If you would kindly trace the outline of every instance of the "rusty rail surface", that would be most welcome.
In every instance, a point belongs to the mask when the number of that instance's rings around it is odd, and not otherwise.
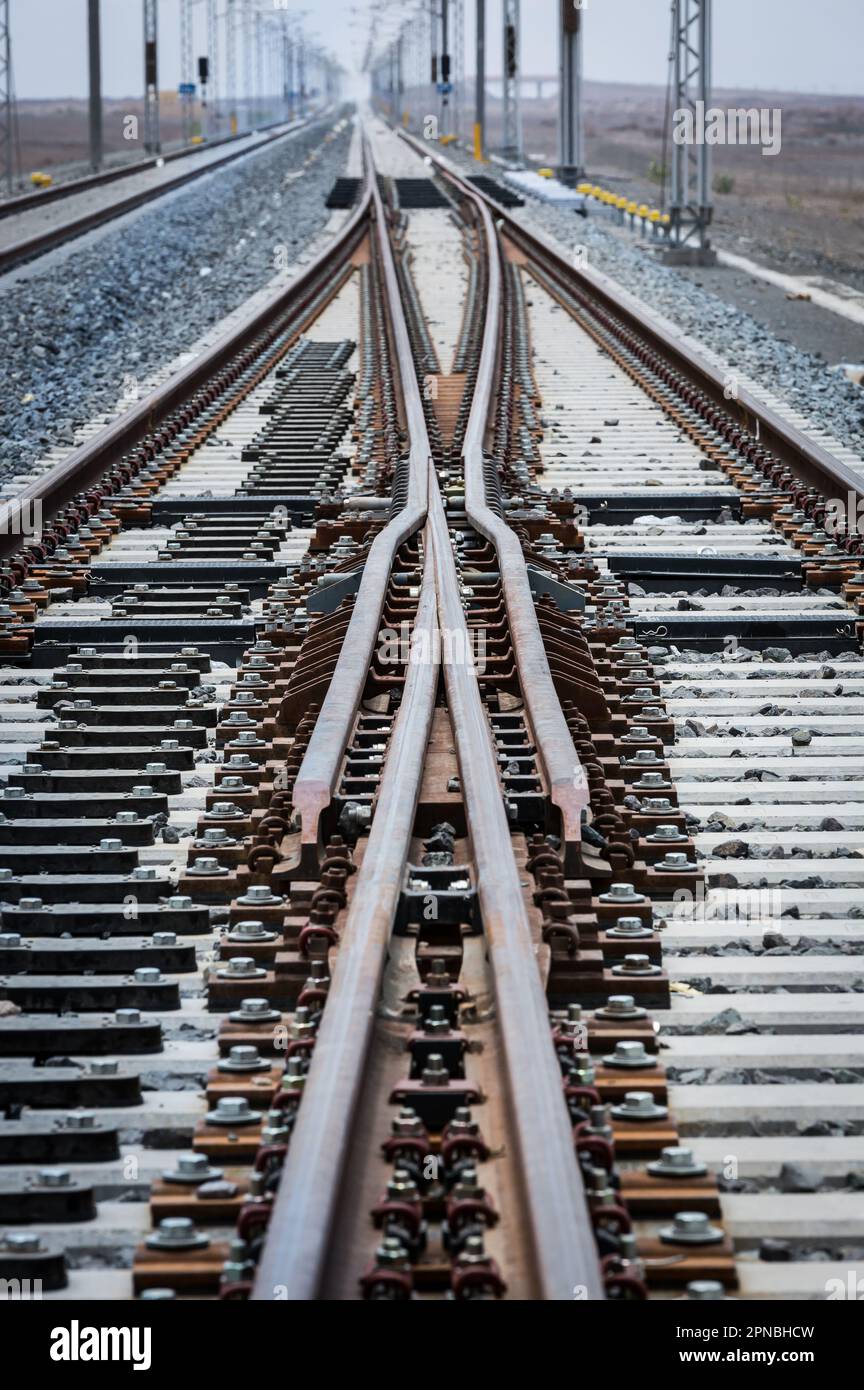
[[[573,266],[550,239],[541,232],[526,227],[490,195],[471,184],[450,161],[401,128],[397,133],[490,216],[521,251],[566,289],[578,287],[615,315],[697,386],[786,463],[792,465],[806,484],[820,489],[828,495],[844,497],[848,490],[864,499],[864,478],[781,416],[746,388],[739,386],[735,401],[727,399],[725,375],[713,363],[666,331],[653,317],[647,316],[639,302],[589,266]]]
[[[462,635],[462,643],[451,643],[443,656],[444,674],[471,840],[487,951],[495,982],[496,1011],[503,1044],[505,1073],[523,1188],[521,1197],[529,1216],[536,1278],[543,1300],[572,1300],[581,1285],[589,1299],[603,1298],[597,1254],[567,1108],[562,1099],[561,1074],[549,1027],[549,1015],[506,816],[490,733],[475,673],[465,661],[453,660],[453,652],[470,650],[450,538],[437,485],[430,500],[430,528],[434,553],[441,628]]]
[[[491,734],[473,666],[453,658],[453,651],[469,652],[467,626],[441,494],[431,460],[427,432],[380,194],[373,180],[376,229],[410,440],[411,473],[422,458],[427,473],[423,579],[417,624],[428,632],[434,624],[432,573],[439,627],[463,638],[443,658],[449,710],[454,730],[488,954],[495,984],[496,1012],[503,1043],[504,1079],[521,1175],[520,1202],[526,1213],[536,1284],[544,1299],[571,1301],[578,1286],[594,1299],[603,1298],[597,1253],[551,1034],[546,1001],[506,817]],[[350,1155],[350,1141],[410,839],[437,684],[438,661],[411,664],[371,828],[334,965],[331,988],[257,1272],[253,1297],[315,1299],[328,1260],[328,1238]],[[315,752],[317,779],[306,772],[309,799],[322,792],[334,756],[337,766],[361,691],[342,692],[338,665],[331,689],[330,738],[339,718],[346,737],[335,746],[322,734]],[[366,647],[369,624],[358,599],[343,649],[352,671],[361,657],[351,648],[353,628]],[[489,323],[498,311],[498,299],[489,298]],[[397,535],[406,535],[407,516]]]
[[[521,689],[551,800],[561,813],[563,841],[571,846],[580,842],[582,814],[590,805],[588,784],[563,713],[550,670],[521,546],[515,533],[487,504],[484,468],[484,440],[493,403],[498,354],[502,283],[498,237],[487,205],[470,184],[455,177],[460,190],[478,208],[489,272],[489,292],[480,363],[463,448],[466,513],[473,527],[494,545],[499,559],[501,579]]]
[[[399,899],[421,780],[438,679],[438,661],[411,662],[378,792],[376,809],[340,943],[326,1009],[316,1038],[304,1101],[299,1110],[257,1274],[253,1298],[270,1300],[277,1285],[292,1300],[314,1300],[323,1274],[330,1229],[350,1152],[351,1133],[373,1030],[388,946]],[[292,803],[301,811],[304,841],[317,843],[318,814],[328,805],[365,684],[392,567],[399,547],[425,520],[428,500],[429,442],[405,321],[399,309],[398,288],[383,206],[367,141],[364,156],[410,442],[408,499],[405,507],[373,541],[335,671],[295,784]],[[427,546],[415,631],[425,633],[430,654],[437,620],[431,559]]]
[[[41,522],[43,526],[84,489],[96,483],[105,470],[112,466],[216,373],[284,311],[300,311],[313,300],[328,276],[335,279],[336,268],[345,264],[365,232],[372,193],[367,184],[356,210],[331,244],[323,249],[284,289],[277,290],[267,302],[244,317],[239,324],[189,364],[64,459],[22,488],[15,496],[0,503],[0,561],[23,547],[19,523],[23,510],[33,504],[41,505]]]
[[[352,1132],[362,1087],[364,1064],[370,1049],[391,932],[398,905],[422,775],[438,680],[438,662],[413,660],[409,666],[401,702],[377,794],[376,809],[339,944],[338,955],[307,1078],[305,1094],[292,1135],[257,1272],[253,1299],[272,1300],[276,1286],[291,1300],[315,1300],[321,1286],[327,1255],[327,1233],[331,1229],[351,1151]],[[431,559],[427,553],[414,631],[426,634],[430,653],[437,619]]]
[[[395,267],[383,248],[389,248],[384,210],[374,173],[374,166],[368,141],[363,141],[366,176],[382,259],[386,297],[391,308],[390,321],[409,437],[408,488],[405,506],[373,540],[364,563],[363,573],[339,659],[294,785],[293,804],[301,819],[301,853],[311,854],[318,843],[320,817],[331,800],[342,758],[360,702],[380,624],[388,580],[398,548],[424,523],[428,502],[428,469],[429,445],[419,391],[415,391],[414,372],[407,328],[403,316],[392,311],[400,300]]]

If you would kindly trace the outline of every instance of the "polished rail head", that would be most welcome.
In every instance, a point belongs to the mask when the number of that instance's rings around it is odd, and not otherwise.
[[[437,661],[411,662],[378,789],[375,813],[342,931],[327,998],[304,1091],[269,1224],[252,1298],[271,1302],[278,1287],[280,1300],[303,1301],[319,1298],[327,1263],[328,1242],[351,1154],[351,1139],[370,1047],[387,952],[400,895],[422,777],[438,679]],[[434,651],[433,633],[437,624],[431,556],[427,553],[414,631],[426,634],[427,651]]]
[[[454,174],[453,178],[461,193],[471,200],[478,212],[489,271],[489,287],[480,363],[463,445],[466,513],[471,524],[494,545],[499,558],[501,578],[522,694],[550,796],[561,817],[561,837],[566,851],[573,856],[581,842],[581,823],[591,808],[588,783],[554,685],[537,616],[522,549],[515,533],[487,504],[483,445],[494,400],[499,348],[499,327],[503,294],[499,240],[488,206],[471,184]],[[432,156],[444,173],[451,177],[449,163]]]
[[[496,1011],[502,1040],[511,1119],[523,1183],[521,1198],[528,1217],[534,1260],[534,1277],[543,1301],[603,1298],[599,1262],[567,1108],[563,1099],[560,1066],[553,1047],[548,1010],[507,821],[490,731],[474,671],[465,663],[453,659],[453,650],[442,659],[475,866],[482,920],[495,987]],[[455,633],[466,628],[450,538],[436,481],[430,492],[429,529],[432,535],[441,628]]]
[[[385,210],[378,189],[369,142],[364,135],[364,161],[373,235],[377,238],[399,374],[410,443],[407,499],[404,507],[373,540],[366,559],[359,588],[335,671],[313,730],[294,786],[293,803],[301,824],[301,854],[311,869],[320,847],[320,818],[331,801],[342,758],[359,705],[380,623],[390,572],[398,549],[424,522],[428,504],[427,490],[429,446],[424,413],[414,370],[407,328],[401,313],[395,314],[392,306],[399,304],[398,287],[387,235]]]
[[[350,1154],[350,1143],[386,958],[409,849],[438,680],[438,661],[409,662],[404,691],[379,785],[375,813],[340,940],[331,983],[307,1081],[258,1268],[253,1299],[272,1300],[275,1287],[290,1300],[314,1300],[319,1294],[326,1264],[329,1237]],[[365,601],[362,583],[333,679],[315,728],[327,716],[326,732],[311,741],[295,785],[294,803],[306,816],[329,803],[333,783],[356,712],[372,653],[369,634],[376,635],[387,584],[398,547],[427,516],[430,451],[425,419],[371,150],[364,138],[364,157],[377,247],[410,440],[408,500],[405,507],[377,537],[363,572],[370,580]],[[438,651],[433,639],[437,621],[431,549],[427,543],[415,631],[424,634],[427,652]],[[357,665],[366,662],[357,682]]]
[[[451,655],[445,673],[478,878],[478,890],[494,976],[514,1134],[524,1180],[521,1196],[529,1220],[536,1283],[543,1299],[603,1298],[600,1268],[552,1040],[546,1003],[510,839],[491,736],[474,670]],[[327,1260],[326,1240],[341,1185],[360,1082],[360,1065],[351,1078],[343,1075],[346,1051],[361,1064],[371,1036],[373,1010],[398,893],[399,873],[412,827],[401,800],[414,806],[434,698],[438,667],[424,662],[409,675],[349,916],[342,938],[310,1075],[323,1097],[312,1102],[313,1085],[306,1087],[252,1297],[263,1300],[279,1297],[315,1298]],[[373,195],[378,235],[414,458],[426,456],[428,519],[424,537],[425,565],[418,621],[430,624],[430,569],[434,566],[439,625],[456,632],[467,628],[440,491],[429,453],[425,424],[381,201]]]

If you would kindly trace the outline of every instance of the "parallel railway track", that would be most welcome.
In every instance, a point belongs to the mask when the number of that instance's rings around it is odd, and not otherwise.
[[[310,122],[298,121],[254,132],[252,142],[246,137],[228,137],[193,150],[183,149],[117,169],[112,169],[45,190],[22,195],[0,203],[0,273],[4,273],[170,193],[185,187],[204,175],[216,171],[308,128]],[[116,197],[106,200],[98,196],[102,188],[131,180],[127,191],[118,188]],[[177,164],[179,172],[168,178],[155,173],[166,164]],[[68,203],[68,217],[50,210],[58,203]],[[149,181],[134,183],[138,175],[153,173]],[[209,153],[221,146],[228,147],[211,158]],[[3,224],[8,218],[11,222],[9,232]],[[199,153],[206,157],[196,160],[194,155]]]
[[[815,1297],[836,1270],[855,1266],[856,1219],[843,1179],[860,1161],[860,1019],[855,1003],[859,871],[832,829],[859,795],[847,757],[857,737],[859,540],[820,533],[827,499],[863,490],[858,475],[743,391],[729,402],[722,377],[436,158],[425,212],[396,207],[389,175],[422,173],[417,150],[371,121],[360,201],[338,238],[276,302],[2,509],[5,815],[0,824],[0,1098],[0,1214],[7,1227],[0,1276],[40,1278],[57,1296],[427,1300]],[[452,294],[438,288],[434,243],[464,260]],[[20,535],[22,513],[38,502],[44,517],[38,546]],[[782,1163],[796,1166],[797,1196],[774,1196]],[[752,1258],[762,1239],[784,1240],[782,1264]],[[822,1138],[840,1110],[846,1133]]]
[[[195,156],[208,150],[244,139],[244,134],[218,136],[198,145],[180,148],[102,169],[98,171],[0,199],[0,220],[20,212],[75,196],[83,191],[104,186],[148,169],[190,158],[194,161]],[[256,128],[263,132],[284,127],[284,121],[265,123]]]

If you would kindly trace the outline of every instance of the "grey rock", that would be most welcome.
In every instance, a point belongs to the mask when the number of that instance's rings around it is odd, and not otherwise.
[[[818,1170],[812,1166],[791,1162],[787,1162],[782,1165],[777,1180],[780,1191],[788,1193],[814,1193],[820,1190],[822,1180]]]
[[[737,1010],[729,1008],[713,1016],[703,1024],[701,1031],[707,1034],[716,1035],[729,1034],[731,1027],[743,1024],[743,1019]]]
[[[789,1262],[792,1258],[793,1252],[788,1242],[774,1238],[763,1240],[759,1247],[759,1260],[765,1262]]]
[[[745,841],[740,839],[736,839],[727,841],[712,848],[711,855],[722,858],[745,858],[749,857],[749,847]]]

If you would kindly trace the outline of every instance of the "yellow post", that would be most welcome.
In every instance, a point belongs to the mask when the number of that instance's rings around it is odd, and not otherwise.
[[[483,145],[483,133],[481,123],[475,123],[473,127],[474,143],[474,157],[476,161],[484,162]]]

